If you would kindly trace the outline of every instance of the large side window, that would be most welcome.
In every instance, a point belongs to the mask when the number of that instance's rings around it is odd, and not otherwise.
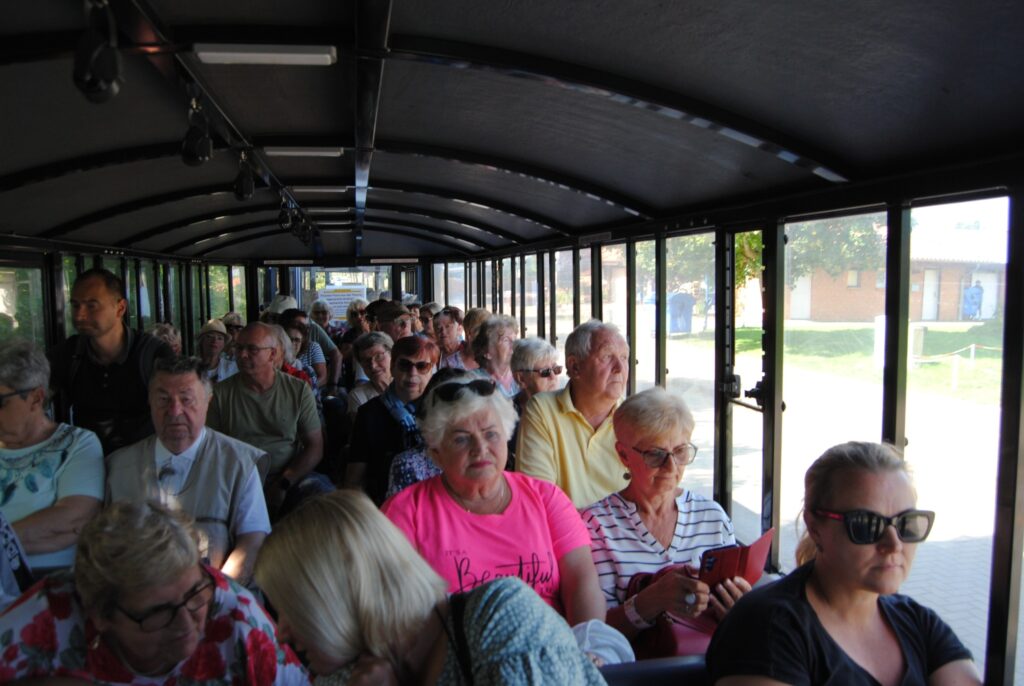
[[[0,342],[15,337],[30,339],[43,349],[46,343],[44,315],[45,311],[42,284],[42,269],[35,267],[23,267],[0,264]]]

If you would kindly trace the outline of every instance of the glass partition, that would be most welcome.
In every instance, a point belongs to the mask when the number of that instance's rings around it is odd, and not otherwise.
[[[70,302],[71,290],[77,277],[77,258],[72,255],[64,255],[62,258],[63,280],[63,296],[65,305],[64,312],[64,322],[65,336],[68,337],[76,333],[72,321],[72,312],[70,306]]]
[[[44,307],[42,281],[42,268],[32,267],[0,266],[0,342],[16,337],[24,338],[32,341],[43,350],[46,344]]]
[[[490,260],[481,263],[484,270],[484,306],[494,312],[498,312],[498,308],[493,296],[494,290],[494,262]]]
[[[655,356],[657,299],[655,253],[655,240],[638,241],[635,246],[635,266],[636,290],[633,296],[636,316],[636,340],[633,345],[633,356],[636,361],[635,391],[641,391],[654,386],[656,382],[656,361]]]
[[[447,287],[448,305],[458,307],[464,311],[467,309],[466,300],[465,264],[460,262],[450,262],[448,265],[448,278]]]
[[[527,254],[524,258],[524,272],[523,276],[524,282],[524,300],[522,304],[525,326],[524,331],[519,332],[521,337],[538,336],[538,296],[537,263],[538,258],[537,254]]]
[[[434,263],[432,269],[432,275],[434,299],[439,305],[446,306],[449,304],[447,297],[445,279],[445,268],[443,263]]]
[[[154,263],[150,260],[140,260],[140,300],[142,312],[142,329],[150,332],[156,323],[156,299],[158,293],[154,271]]]
[[[501,296],[502,312],[509,315],[514,316],[515,312],[513,305],[513,290],[516,286],[512,281],[513,270],[511,258],[505,258],[501,260],[501,287],[502,291]]]
[[[476,278],[477,272],[477,262],[470,262],[466,264],[467,303],[468,307],[484,306],[479,301]]]
[[[580,321],[574,323],[578,324],[593,318],[592,304],[593,274],[592,268],[593,262],[593,248],[589,247],[579,249],[579,280],[580,302]]]
[[[225,265],[211,265],[208,266],[209,273],[210,293],[210,315],[217,318],[221,317],[231,309],[229,303],[229,290],[230,286],[229,267]]]
[[[625,336],[627,329],[627,302],[630,296],[627,292],[627,283],[625,249],[625,244],[603,245],[600,250],[602,286],[602,305],[603,321],[616,324]],[[634,348],[634,342],[630,341],[630,348]]]
[[[233,310],[241,314],[245,318],[247,310],[246,273],[244,265],[231,265],[230,270],[231,289],[233,300]],[[344,317],[344,313],[341,313],[341,317]]]
[[[554,321],[549,324],[554,335],[548,337],[559,350],[564,350],[564,341],[574,328],[573,314],[574,310],[573,303],[574,288],[573,273],[573,254],[571,250],[563,250],[555,253],[555,264],[554,271],[555,291],[553,295],[553,300],[555,304],[555,314]]]

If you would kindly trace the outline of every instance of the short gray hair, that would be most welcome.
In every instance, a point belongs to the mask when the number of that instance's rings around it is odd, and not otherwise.
[[[325,311],[330,313],[331,309],[330,305],[326,300],[322,299],[317,299],[312,302],[310,308],[310,313],[320,310]]]
[[[439,384],[426,394],[421,402],[421,416],[417,421],[422,436],[428,447],[438,448],[449,426],[469,416],[486,409],[492,410],[498,418],[505,433],[504,439],[509,440],[519,418],[511,401],[496,388],[490,395],[482,396],[470,391],[458,392],[451,402],[441,401],[437,396],[437,391],[445,386],[456,385],[467,385],[472,382],[489,379],[478,375],[469,373],[463,377],[453,379]]]
[[[283,327],[276,325],[268,325],[271,330],[271,335],[276,338],[279,347],[282,351],[283,361],[293,367],[296,360],[293,346],[289,336]]]
[[[50,376],[50,367],[48,359],[42,350],[38,349],[31,340],[16,338],[3,344],[0,348],[0,383],[14,390],[30,390],[40,387],[46,389]]]
[[[546,340],[538,337],[530,337],[515,341],[511,362],[511,371],[523,371],[532,370],[540,360],[552,358],[557,359],[558,353],[557,349]]]
[[[517,336],[519,332],[519,326],[516,319],[506,314],[495,314],[485,319],[478,329],[472,344],[472,351],[474,358],[483,360],[492,342],[498,338],[504,332],[511,330]]]
[[[595,318],[581,324],[572,331],[566,339],[565,350],[566,358],[573,357],[578,360],[582,360],[590,355],[593,336],[600,331],[605,331],[622,336],[621,332],[617,326],[611,323],[606,323]]]
[[[617,437],[628,427],[636,436],[655,437],[680,428],[686,434],[692,434],[695,424],[693,415],[681,397],[656,386],[633,395],[623,401],[613,416],[613,425]]]
[[[353,353],[357,358],[365,351],[377,345],[383,346],[388,351],[392,350],[394,343],[392,339],[388,334],[377,331],[362,334],[353,341]]]

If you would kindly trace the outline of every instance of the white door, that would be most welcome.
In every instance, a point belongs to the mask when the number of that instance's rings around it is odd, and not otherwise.
[[[938,314],[940,283],[940,272],[936,269],[925,269],[924,274],[924,282],[922,304],[922,313],[921,318],[925,321],[934,321],[938,319]]]
[[[811,313],[811,279],[809,275],[801,275],[795,282],[793,287],[790,292],[790,318],[798,320],[809,320]]]

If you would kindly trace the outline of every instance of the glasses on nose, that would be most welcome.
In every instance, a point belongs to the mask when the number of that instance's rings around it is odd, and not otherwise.
[[[415,361],[404,358],[400,358],[396,361],[396,365],[399,370],[405,373],[409,373],[414,368],[420,373],[426,373],[433,367],[433,363],[429,361]]]
[[[294,344],[301,344],[302,342],[302,338],[300,337],[294,337],[289,340]]]
[[[168,603],[151,608],[138,616],[127,611],[119,605],[115,605],[116,609],[133,621],[138,624],[141,630],[148,633],[159,631],[171,625],[175,620],[179,612],[183,607],[192,613],[197,613],[211,601],[214,593],[214,584],[204,570],[204,582],[199,586],[188,592],[180,603]]]
[[[16,396],[21,396],[23,400],[26,396],[24,395],[35,389],[31,388],[25,388],[2,394],[0,394],[0,410],[5,406],[7,399]]]
[[[553,376],[559,376],[563,371],[563,367],[560,365],[554,365],[554,366],[538,369],[526,369],[516,370],[522,373],[535,373],[544,378],[549,378]]]
[[[390,353],[386,352],[382,352],[374,355],[369,360],[369,362],[375,365],[382,365],[387,363],[390,357]]]
[[[652,469],[657,469],[664,465],[670,456],[674,463],[680,466],[690,465],[696,457],[698,450],[697,446],[691,443],[686,443],[671,451],[660,448],[653,448],[644,450],[634,447],[632,449],[641,456],[645,464]]]
[[[462,393],[467,391],[482,397],[490,396],[495,392],[496,384],[492,379],[478,379],[467,383],[448,383],[439,385],[433,392],[434,397],[441,401],[447,402],[451,402],[460,397]]]
[[[934,521],[935,513],[931,511],[919,510],[907,510],[890,517],[868,510],[854,510],[841,513],[822,509],[815,509],[814,514],[831,519],[844,522],[849,540],[854,544],[867,545],[876,543],[882,539],[888,526],[894,527],[900,540],[906,543],[916,543],[926,540]]]
[[[268,350],[273,348],[274,346],[241,345],[240,345],[235,348],[239,354],[244,353],[253,356],[257,355],[262,350]]]
[[[230,332],[235,332],[240,331],[245,327],[238,325],[226,325],[226,329]]]

